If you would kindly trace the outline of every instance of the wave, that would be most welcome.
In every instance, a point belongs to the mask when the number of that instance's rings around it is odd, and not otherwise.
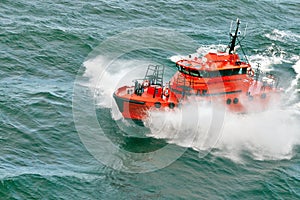
[[[275,44],[272,44],[272,45],[262,52],[254,55],[250,55],[248,58],[250,63],[252,67],[256,67],[258,63],[259,64],[262,70],[267,71],[274,70],[273,65],[283,64],[281,63],[286,62],[290,62],[290,58],[288,57],[286,52]]]
[[[27,175],[38,175],[44,177],[74,177],[81,180],[95,180],[100,178],[104,178],[101,175],[89,174],[82,172],[76,172],[63,169],[56,169],[39,167],[35,168],[31,167],[19,167],[14,170],[12,169],[6,169],[0,170],[0,181],[19,177]]]
[[[94,95],[97,105],[103,107],[108,108],[112,108],[113,97],[113,92],[119,87],[126,85],[132,85],[132,80],[137,79],[143,78],[146,70],[149,64],[153,64],[154,63],[149,61],[143,60],[132,60],[118,59],[112,62],[108,60],[102,56],[97,56],[96,58],[90,59],[84,62],[85,72],[83,76],[88,78],[88,81],[82,84],[88,87],[94,91]]]
[[[205,155],[211,151],[214,155],[221,157],[226,157],[234,161],[240,162],[243,161],[243,152],[249,152],[255,160],[272,160],[291,159],[293,156],[293,150],[296,145],[300,145],[300,126],[299,122],[300,114],[296,115],[293,110],[286,110],[274,109],[259,113],[253,113],[245,115],[231,113],[227,113],[221,124],[214,124],[219,122],[212,122],[213,112],[206,106],[195,107],[191,106],[183,107],[181,111],[171,112],[152,112],[149,119],[144,124],[151,129],[151,133],[147,136],[166,139],[169,143],[173,143],[180,146],[191,148],[199,152],[201,156]],[[209,131],[215,126],[222,126],[222,129],[215,131]],[[182,116],[182,112],[187,113]],[[198,112],[194,111],[198,108]]]
[[[294,81],[293,79],[290,86],[286,91],[287,93],[291,94],[289,100],[291,102],[295,101],[296,99],[297,101],[297,95],[300,91],[300,89],[296,86],[298,86],[298,83],[300,79],[300,60],[299,60],[293,65],[292,69],[293,68],[296,74]]]
[[[261,160],[270,160],[291,159],[293,156],[293,149],[295,146],[300,144],[300,134],[299,130],[300,126],[299,121],[299,116],[295,116],[294,110],[269,110],[269,111],[242,116],[230,114],[227,117],[224,127],[222,138],[216,147],[221,150],[218,154],[231,158],[234,160],[240,158],[243,151],[247,151],[251,153],[254,159]]]
[[[193,102],[193,103],[186,105],[171,111],[160,111],[150,110],[149,118],[145,120],[144,125],[152,131],[146,136],[153,137],[159,139],[165,139],[168,143],[175,144],[182,147],[186,147],[194,149],[200,152],[208,152],[214,148],[221,136],[222,125],[224,114],[224,109],[215,109],[214,105],[208,103],[202,102]]]
[[[265,38],[266,37],[274,41],[287,42],[287,41],[292,42],[296,42],[300,40],[300,35],[294,33],[290,31],[274,29],[272,32],[273,33],[269,33],[265,34]]]

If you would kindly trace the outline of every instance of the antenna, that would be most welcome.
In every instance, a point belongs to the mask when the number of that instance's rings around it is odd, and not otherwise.
[[[234,35],[230,34],[232,38],[229,51],[229,54],[233,54],[231,53],[234,52],[235,44],[238,37],[239,27],[240,21],[241,20],[237,19],[237,23],[236,28]]]

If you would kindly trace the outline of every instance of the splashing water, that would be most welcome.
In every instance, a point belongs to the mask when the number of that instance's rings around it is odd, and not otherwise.
[[[167,111],[162,112],[160,111],[150,110],[149,117],[144,123],[150,130],[148,137],[164,139],[171,143],[181,146],[192,148],[200,152],[213,150],[213,154],[219,156],[226,157],[236,161],[242,161],[243,152],[248,152],[254,159],[261,160],[267,160],[290,159],[293,155],[293,148],[300,143],[300,113],[290,109],[273,109],[263,112],[244,115],[226,112],[226,116],[222,122],[222,129],[216,132],[208,131],[213,127],[212,120],[213,115],[212,108],[206,105],[195,105],[191,104],[171,112]],[[89,82],[90,86],[95,87],[98,93],[95,97],[100,107],[112,108],[112,114],[114,119],[120,119],[122,116],[113,104],[112,95],[115,89],[120,86],[130,84],[132,79],[143,77],[146,67],[150,63],[136,60],[131,61],[120,60],[113,63],[113,72],[108,71],[104,71],[99,81],[98,68],[100,63],[105,62],[104,58],[98,57],[99,60],[90,60],[84,63],[86,69],[85,76],[89,78]],[[298,76],[296,78],[291,85],[295,87],[299,79],[300,61],[298,61],[293,67]],[[129,66],[141,66],[138,70]],[[300,107],[297,102],[295,106],[299,111]],[[131,74],[134,69],[135,73]]]
[[[275,29],[271,32],[273,33],[269,33],[265,34],[266,37],[272,40],[277,41],[284,42],[289,41],[296,42],[300,39],[300,35],[293,33],[290,31],[284,31],[276,29]]]
[[[209,140],[207,136],[212,120],[212,107],[210,107],[204,103],[200,105],[195,102],[188,105],[183,106],[172,111],[167,109],[165,111],[149,110],[149,117],[144,121],[145,126],[149,128],[152,132],[147,136],[158,138],[166,139],[169,143],[173,143],[183,147],[187,147],[196,148],[195,141],[203,141],[197,144],[199,148],[200,147],[210,147],[214,144],[208,145]]]
[[[96,105],[107,108],[112,108],[113,97],[113,92],[119,87],[125,85],[132,85],[132,80],[143,77],[146,69],[150,62],[146,61],[138,60],[125,60],[119,59],[109,64],[109,68],[106,66],[108,61],[104,56],[99,56],[95,58],[88,60],[84,63],[86,70],[84,76],[88,78],[88,82],[83,84],[93,90],[95,95]]]
[[[289,99],[288,101],[295,104],[297,109],[297,94],[299,93],[300,89],[297,88],[298,83],[300,79],[300,60],[298,60],[295,64],[294,66],[293,64],[293,68],[296,74],[296,76],[294,80],[293,79],[289,88],[287,88],[286,93],[289,94],[290,94]],[[300,105],[300,102],[298,102],[298,105]]]
[[[290,110],[271,110],[263,112],[244,115],[240,115],[228,114],[225,121],[222,138],[216,147],[222,150],[218,153],[230,158],[237,159],[245,149],[253,155],[254,159],[265,160],[290,159],[293,155],[293,147],[300,144],[300,134],[299,130],[300,126],[299,121],[299,116],[294,116],[294,112]]]
[[[152,111],[149,119],[146,120],[145,125],[150,128],[151,132],[148,136],[165,139],[170,143],[174,143],[180,146],[192,148],[199,151],[202,156],[204,151],[214,149],[213,154],[231,159],[238,162],[242,161],[242,155],[245,151],[250,153],[254,159],[261,160],[271,160],[290,159],[293,155],[293,148],[300,143],[300,122],[299,124],[300,115],[296,115],[294,111],[290,110],[286,110],[274,109],[259,113],[243,114],[236,114],[227,112],[224,121],[222,122],[223,128],[216,132],[208,130],[215,124],[211,124],[212,116],[212,110],[206,106],[202,106],[198,107],[198,112],[195,112],[195,108],[192,104],[174,112]],[[182,112],[190,114],[183,117]]]

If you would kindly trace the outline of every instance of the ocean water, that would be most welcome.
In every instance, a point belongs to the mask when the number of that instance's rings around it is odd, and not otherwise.
[[[0,199],[282,199],[300,199],[300,193],[300,15],[300,4],[299,0],[227,1],[212,0],[208,1],[120,1],[87,1],[41,1],[23,0],[15,1],[1,0],[0,8]],[[118,86],[129,83],[132,78],[143,76],[148,63],[160,63],[166,66],[165,80],[171,77],[175,69],[173,59],[228,44],[230,23],[240,17],[242,34],[247,33],[242,46],[252,64],[261,63],[262,70],[274,72],[280,76],[280,85],[285,91],[282,105],[263,112],[246,115],[237,115],[229,113],[216,114],[204,105],[195,111],[193,105],[177,113],[153,113],[143,127],[128,123],[121,118],[111,97],[112,93]],[[96,121],[99,127],[93,127]]]

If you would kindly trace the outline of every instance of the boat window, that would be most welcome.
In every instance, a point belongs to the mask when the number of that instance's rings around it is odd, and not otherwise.
[[[190,75],[198,77],[200,76],[199,73],[199,71],[197,70],[190,70]]]
[[[241,68],[235,68],[237,69],[233,69],[232,75],[236,75],[240,73]]]
[[[189,71],[183,67],[182,68],[182,72],[186,74],[189,74]]]
[[[219,71],[220,75],[221,76],[227,76],[227,74],[228,70],[221,70]]]
[[[188,69],[185,68],[181,66],[177,66],[179,71],[185,74],[187,74],[195,77],[206,78],[210,77],[210,73],[212,72],[208,72],[204,70]],[[217,72],[217,77],[219,73],[217,70],[216,74]]]
[[[243,68],[229,69],[217,71],[210,71],[191,69],[186,69],[186,68],[176,64],[176,66],[179,72],[196,77],[207,78],[211,77],[210,78],[222,76],[228,76],[242,74],[246,74],[247,72],[247,68]]]
[[[225,70],[220,70],[220,75],[223,76],[231,76],[233,74],[233,70],[232,69],[229,69]]]
[[[179,72],[180,71],[181,73],[182,70],[180,65],[176,64],[176,66]]]
[[[209,77],[212,77],[210,78],[215,77],[216,77],[220,76],[220,72],[218,71],[210,71],[209,73]]]
[[[242,68],[242,74],[246,74],[247,72],[247,68]]]
[[[226,76],[237,75],[242,73],[245,74],[246,72],[246,68],[237,68],[235,69],[229,69],[217,71],[209,71],[209,76],[205,75],[201,76],[204,77],[209,77],[214,78],[212,77]]]
[[[201,70],[200,72],[199,70],[200,76],[200,77],[207,78],[209,77],[209,73],[207,71],[203,70]]]

